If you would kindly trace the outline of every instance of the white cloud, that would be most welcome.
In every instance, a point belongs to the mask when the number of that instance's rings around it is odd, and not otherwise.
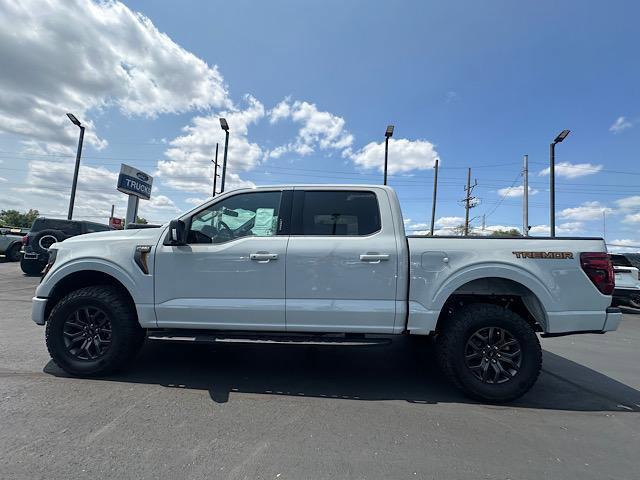
[[[615,202],[621,210],[626,210],[631,209],[640,208],[640,196],[636,195],[637,196],[631,196],[620,199]]]
[[[203,204],[207,201],[213,197],[205,198],[200,198],[190,197],[185,199],[185,202],[192,205],[197,206]]]
[[[71,148],[77,143],[78,129],[64,116],[67,111],[74,113],[87,127],[85,140],[97,148],[103,148],[107,143],[96,135],[94,122],[89,117],[96,111],[108,107],[117,107],[123,114],[149,116],[215,107],[222,108],[230,106],[226,87],[218,70],[177,45],[165,34],[159,32],[149,19],[118,2],[113,1],[96,3],[88,0],[71,0],[63,2],[44,2],[33,0],[22,0],[18,2],[1,2],[0,7],[0,64],[5,66],[0,77],[0,131],[29,139],[34,147],[36,141]]]
[[[410,232],[414,232],[426,230],[430,229],[430,224],[424,223],[405,223],[405,230]]]
[[[439,227],[445,228],[456,227],[464,223],[464,217],[450,216],[448,217],[441,217],[436,220],[435,224]]]
[[[280,119],[287,118],[291,115],[291,110],[290,99],[291,98],[287,97],[268,112],[269,120],[271,124],[277,123]]]
[[[625,223],[640,223],[640,213],[637,213],[633,214],[627,214],[622,221]]]
[[[571,179],[594,174],[602,170],[603,166],[589,163],[585,163],[573,164],[569,162],[561,162],[555,164],[555,174],[559,177],[563,177]],[[550,168],[548,167],[539,172],[539,176],[547,176],[550,172]]]
[[[343,118],[326,111],[319,111],[315,104],[304,101],[296,101],[292,103],[288,97],[269,111],[270,122],[275,123],[283,119],[290,119],[301,126],[294,141],[277,147],[269,153],[271,157],[277,158],[288,152],[294,152],[301,156],[311,154],[318,148],[322,150],[346,150],[353,144],[353,137],[345,128],[346,123]]]
[[[388,172],[392,174],[414,170],[423,170],[433,168],[436,160],[439,156],[433,144],[424,140],[395,139],[391,138],[389,142],[389,151]],[[385,146],[384,142],[379,143],[371,142],[360,150],[354,153],[348,153],[347,156],[352,159],[355,164],[368,169],[375,168],[380,171],[384,171],[384,164]]]
[[[615,134],[621,133],[623,131],[633,126],[634,125],[623,116],[621,116],[616,119],[616,121],[610,126],[609,130]]]
[[[503,188],[498,190],[498,194],[501,196],[510,198],[515,197],[522,197],[524,193],[524,185],[519,185],[519,186]],[[529,195],[534,195],[540,192],[539,191],[529,186],[528,189]]]
[[[640,240],[626,239],[613,239],[607,246],[608,251],[614,253],[634,253],[640,251]]]
[[[597,201],[588,201],[577,207],[567,208],[561,210],[558,216],[565,219],[581,221],[596,220],[602,219],[603,213],[609,214],[613,212],[613,209],[609,208]]]
[[[556,235],[573,235],[582,234],[584,230],[584,224],[581,222],[567,222],[556,225]],[[550,229],[549,225],[544,224],[532,226],[529,232],[532,235],[549,235]]]
[[[215,114],[193,118],[191,124],[183,128],[184,134],[170,141],[169,146],[165,153],[166,159],[158,162],[156,174],[164,184],[174,189],[203,194],[212,193],[213,175],[213,165],[211,161],[214,157],[216,141],[220,146],[218,160],[220,166],[218,171],[221,175],[225,137],[224,132],[220,127],[219,116],[226,117],[230,128],[230,136],[227,167],[226,189],[255,186],[252,182],[245,181],[240,178],[239,173],[250,170],[259,164],[265,155],[259,144],[250,142],[248,138],[249,127],[258,122],[265,116],[264,106],[252,96],[245,96],[246,109],[242,110],[237,109]]]

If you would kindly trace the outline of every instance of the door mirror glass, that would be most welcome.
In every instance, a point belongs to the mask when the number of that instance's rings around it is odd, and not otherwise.
[[[182,245],[186,245],[187,233],[185,224],[182,220],[172,220],[169,225],[169,229],[167,237],[165,244],[177,246]]]

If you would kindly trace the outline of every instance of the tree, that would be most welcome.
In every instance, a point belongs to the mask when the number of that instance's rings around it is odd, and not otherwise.
[[[28,212],[22,213],[16,210],[0,210],[0,224],[11,227],[30,227],[35,219],[40,215],[38,210],[30,209]]]
[[[513,228],[508,230],[497,229],[491,232],[491,236],[496,237],[518,237],[522,236],[521,232],[517,229]]]
[[[140,224],[148,224],[148,222],[145,218],[137,216],[136,217],[135,223]]]

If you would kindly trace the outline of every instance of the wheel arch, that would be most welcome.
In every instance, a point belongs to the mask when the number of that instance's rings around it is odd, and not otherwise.
[[[517,267],[494,265],[472,268],[460,272],[443,285],[435,294],[433,302],[435,309],[440,312],[436,328],[440,327],[442,322],[446,321],[452,307],[458,302],[469,303],[488,303],[501,304],[515,310],[523,316],[539,331],[548,331],[548,320],[547,313],[554,302],[553,298],[545,285],[530,273]]]
[[[56,279],[50,279],[53,285],[49,290],[46,295],[48,299],[44,318],[48,318],[49,314],[58,301],[70,292],[82,287],[97,285],[110,285],[117,289],[123,296],[132,308],[132,311],[137,312],[135,300],[131,290],[132,280],[122,274],[114,274],[113,269],[103,268],[97,268],[93,268],[73,269],[64,273],[60,272],[56,272]]]

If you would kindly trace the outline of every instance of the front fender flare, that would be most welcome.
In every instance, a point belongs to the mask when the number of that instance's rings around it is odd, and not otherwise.
[[[138,303],[141,293],[133,277],[122,268],[116,264],[100,258],[90,257],[74,259],[66,263],[49,274],[36,290],[36,296],[41,297],[49,297],[53,289],[61,280],[74,273],[82,271],[97,271],[111,276],[120,282],[128,291],[135,303]]]

